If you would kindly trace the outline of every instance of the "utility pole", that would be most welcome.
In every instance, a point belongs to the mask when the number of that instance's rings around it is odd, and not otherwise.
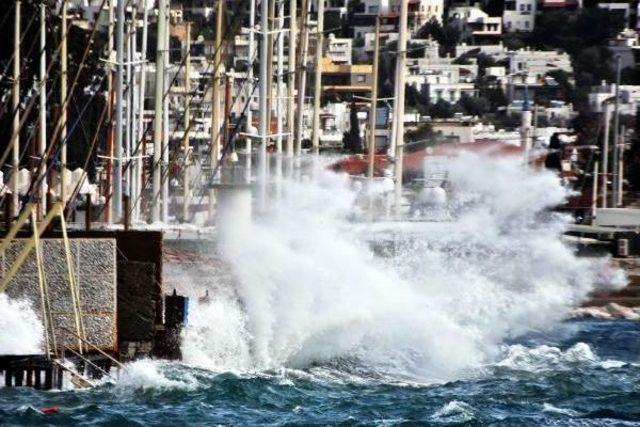
[[[20,28],[21,10],[21,0],[15,0],[14,16],[13,75],[12,102],[13,113],[12,132],[12,176],[11,183],[13,215],[17,216],[20,210],[19,201],[19,185],[20,143],[20,113],[19,109],[20,97],[20,38],[21,32]]]
[[[618,148],[619,136],[619,101],[620,91],[619,91],[621,80],[621,55],[616,55],[616,83],[615,92],[614,115],[613,142],[613,166],[612,195],[613,199],[612,203],[612,207],[616,207],[618,198],[618,182],[620,179],[618,167],[618,160],[619,152]]]
[[[380,16],[376,16],[375,35],[375,39],[373,65],[373,72],[372,91],[370,111],[370,135],[369,148],[368,171],[369,185],[371,185],[373,179],[374,173],[376,139],[377,102],[378,94],[378,79],[379,59],[380,41],[379,43],[380,27]]]
[[[46,2],[40,3],[40,46],[39,75],[40,84],[39,103],[39,127],[38,154],[42,160],[46,150],[46,131],[47,127],[46,118],[46,30]],[[37,172],[36,179],[40,179],[39,190],[39,214],[42,218],[46,213],[46,179],[44,178],[45,168],[44,162],[41,161],[39,169]]]
[[[287,127],[288,133],[286,151],[286,155],[289,160],[289,167],[291,167],[291,160],[294,154],[295,128],[295,121],[296,67],[296,53],[297,45],[296,41],[297,35],[297,0],[290,0],[290,15],[289,20],[290,24],[289,39],[288,66],[288,92]]]
[[[310,0],[302,0],[301,20],[302,24],[302,39],[300,61],[298,68],[299,77],[298,80],[299,88],[297,102],[298,118],[296,132],[296,155],[300,155],[301,153],[303,134],[305,97],[306,89],[306,77],[309,34],[309,22],[308,24],[309,10],[311,4]]]
[[[191,46],[191,24],[189,21],[186,25],[186,43],[185,62],[186,66],[185,73],[185,103],[183,149],[183,222],[186,222],[189,216],[189,169],[190,165],[189,154],[190,150],[189,133],[191,124],[190,117],[191,86],[190,82],[191,66],[191,56],[190,52]]]
[[[321,88],[322,84],[322,64],[324,37],[324,0],[317,0],[318,7],[317,26],[317,40],[315,63],[316,68],[315,73],[313,117],[313,135],[312,144],[314,155],[319,155],[320,141],[319,135],[320,131],[321,98],[322,94]]]
[[[124,69],[123,65],[124,59],[124,34],[125,6],[124,1],[117,1],[117,8],[116,35],[116,65],[117,69],[116,80],[116,114],[115,121],[116,125],[115,129],[116,137],[114,159],[113,186],[112,199],[113,212],[112,218],[115,222],[119,222],[122,218],[122,160],[123,138],[123,77]]]
[[[401,1],[398,51],[397,55],[396,68],[397,97],[395,101],[396,130],[395,135],[396,140],[395,145],[395,201],[395,213],[397,217],[400,213],[400,208],[402,193],[403,163],[404,151],[404,112],[405,108],[404,104],[405,100],[405,71],[407,39],[408,1]]]
[[[161,185],[161,157],[162,145],[163,123],[164,74],[166,52],[164,44],[166,28],[166,22],[164,18],[166,14],[166,0],[158,0],[158,22],[156,56],[154,123],[154,142],[153,165],[152,188],[153,193],[152,206],[152,222],[160,221]]]
[[[68,1],[63,1],[61,13],[61,28],[60,73],[60,96],[61,102],[60,121],[61,125],[60,138],[61,143],[60,152],[60,200],[65,204],[67,199],[66,188],[67,148],[67,108],[68,104],[67,99],[67,59],[68,54],[67,49],[67,38],[68,34],[67,21],[67,7]]]
[[[268,74],[268,43],[269,39],[268,34],[268,15],[269,9],[268,0],[261,0],[261,30],[262,36],[260,50],[260,73],[259,80],[260,110],[260,138],[261,142],[259,152],[259,171],[258,175],[259,179],[259,193],[258,204],[261,211],[266,209],[267,154],[266,150],[268,138],[268,111],[267,86],[270,80]]]

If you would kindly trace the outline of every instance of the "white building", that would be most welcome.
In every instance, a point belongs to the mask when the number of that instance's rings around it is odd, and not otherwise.
[[[341,18],[346,16],[347,12],[348,4],[348,0],[323,0],[324,2],[325,12],[330,12],[337,13]]]
[[[433,19],[441,23],[442,21],[444,9],[444,0],[403,0],[409,2],[408,8],[409,16],[409,29],[413,32],[428,22]],[[400,13],[401,2],[402,0],[390,0],[390,11],[393,13]]]
[[[620,95],[621,101],[619,106],[621,115],[635,115],[640,104],[640,85],[620,85]],[[589,95],[589,106],[592,112],[604,112],[603,102],[614,97],[616,84],[609,84],[603,81],[601,85],[593,87]]]
[[[456,25],[462,36],[463,40],[475,40],[491,38],[499,38],[502,34],[502,17],[491,17],[485,12],[477,6],[459,6],[451,8],[449,12],[449,18],[454,25]]]
[[[533,30],[535,26],[535,19],[537,8],[537,0],[506,0],[503,15],[503,23],[505,31],[512,32],[529,32]]]
[[[333,63],[348,65],[352,64],[352,47],[353,39],[349,38],[336,38],[334,34],[330,34],[326,40],[325,56],[330,58]]]
[[[563,52],[553,51],[537,51],[526,49],[509,52],[510,62],[510,75],[519,75],[526,74],[534,85],[536,81],[540,81],[550,72],[556,70],[561,70],[566,72],[567,74],[572,75],[573,71],[569,55]]]

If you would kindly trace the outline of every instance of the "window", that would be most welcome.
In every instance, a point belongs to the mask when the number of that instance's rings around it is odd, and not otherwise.
[[[527,6],[527,11],[531,11],[532,10],[532,6],[533,5],[529,4]]]
[[[359,75],[356,75],[356,81],[359,83],[364,83],[366,80],[366,76],[361,74],[357,74]]]
[[[369,9],[369,13],[372,14],[377,14],[379,9],[378,6],[370,6]]]
[[[525,21],[525,28],[528,29],[529,29],[529,25],[530,27],[529,22],[530,21]]]

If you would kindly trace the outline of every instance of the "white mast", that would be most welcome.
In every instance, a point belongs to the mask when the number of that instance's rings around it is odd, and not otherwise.
[[[621,79],[621,55],[616,55],[616,83],[614,95],[615,96],[614,107],[613,143],[613,152],[612,161],[613,165],[612,184],[612,207],[614,208],[618,206],[618,182],[621,178],[619,174],[619,151],[618,147],[619,139],[619,130],[620,126],[619,119],[620,114],[619,111],[620,91],[619,91]]]
[[[127,22],[126,41],[126,55],[127,59],[126,68],[126,105],[125,144],[123,156],[128,166],[125,171],[123,179],[123,195],[130,196],[131,174],[130,160],[131,156],[132,134],[133,129],[132,124],[132,81],[133,83],[132,70],[133,51],[132,42],[132,22],[131,20]],[[125,215],[128,215],[128,211]]]
[[[169,39],[170,35],[169,22],[169,8],[170,0],[168,0],[164,18],[166,27],[164,44],[166,54],[165,59],[167,65],[164,69],[165,74],[163,79],[164,83],[163,122],[163,134],[162,157],[161,179],[162,187],[162,221],[167,224],[168,220],[169,194],[169,176],[168,172],[169,156],[169,96],[171,81],[169,77],[169,66],[170,62]]]
[[[113,213],[112,218],[115,222],[119,222],[122,218],[122,160],[123,138],[123,75],[124,71],[123,67],[124,55],[124,19],[125,21],[124,1],[120,0],[117,3],[116,40],[116,65],[117,69],[116,80],[116,109],[115,126],[116,140],[114,154],[114,164],[112,201]]]
[[[250,0],[249,21],[249,35],[248,58],[247,81],[246,85],[247,89],[246,99],[249,104],[246,113],[246,133],[250,134],[253,133],[253,114],[252,107],[254,80],[253,68],[255,55],[255,26],[256,0]],[[245,179],[248,184],[251,179],[252,155],[252,142],[251,137],[247,137],[245,149],[246,153],[245,166]]]
[[[60,141],[62,142],[60,154],[60,199],[65,203],[67,198],[66,191],[66,178],[67,156],[67,143],[66,139],[67,135],[67,58],[67,38],[68,34],[67,25],[67,1],[63,1],[61,15],[61,40],[60,63],[61,67],[60,74],[60,91],[61,105],[60,120],[61,124]]]
[[[189,195],[190,191],[189,186],[189,169],[190,165],[189,154],[190,148],[189,137],[190,125],[191,127],[190,118],[191,84],[190,85],[191,63],[191,56],[190,52],[191,42],[191,24],[189,21],[186,25],[185,67],[185,101],[184,124],[183,149],[183,222],[187,222],[189,211]]]
[[[278,23],[277,56],[276,92],[276,113],[277,125],[276,148],[278,155],[278,161],[280,161],[280,154],[282,153],[283,143],[284,95],[283,91],[284,47],[284,2],[280,0],[278,4]]]
[[[299,70],[300,75],[298,84],[299,88],[297,101],[298,117],[296,132],[296,155],[300,155],[301,153],[303,133],[305,97],[306,87],[306,74],[309,34],[309,25],[308,23],[309,11],[311,4],[311,0],[302,0],[303,10],[301,11],[302,17],[302,35],[301,60]]]
[[[166,0],[158,0],[158,15],[157,22],[158,26],[157,35],[155,84],[154,133],[153,174],[152,184],[153,188],[152,213],[152,221],[157,222],[160,218],[161,188],[161,157],[162,145],[163,123],[164,69],[165,57],[166,53],[164,43],[166,28],[166,22],[164,18],[166,15]]]
[[[139,67],[137,51],[137,22],[138,4],[133,7],[131,34],[131,48],[132,73],[130,76],[130,86],[129,90],[131,94],[130,98],[131,102],[130,106],[131,112],[129,115],[131,121],[128,154],[128,164],[127,181],[129,201],[128,208],[129,221],[137,220],[136,209],[137,191],[138,164],[135,155],[137,151],[138,137],[138,114],[139,98],[137,75],[138,77]]]
[[[609,167],[608,163],[609,157],[609,137],[610,133],[611,111],[609,101],[604,101],[604,131],[602,155],[603,156],[601,176],[602,176],[601,193],[601,208],[606,208],[608,203],[608,191]]]
[[[112,121],[113,117],[112,105],[113,87],[113,67],[111,63],[114,46],[114,23],[115,19],[114,14],[114,0],[108,0],[108,23],[107,46],[107,61],[109,64],[107,75],[107,87],[108,93],[106,101],[108,105],[108,118],[109,128],[107,134],[109,150],[106,155],[112,158],[113,148],[113,125]],[[113,167],[113,158],[107,159],[107,183],[108,191],[112,191],[113,183],[112,171]],[[111,211],[112,202],[107,198],[105,209],[105,221],[110,224],[113,219]]]
[[[313,151],[315,155],[319,155],[319,134],[320,124],[321,102],[322,68],[322,64],[324,37],[324,0],[318,0],[317,21],[317,42],[315,56],[315,64],[316,68],[315,73],[314,96],[313,119],[313,137],[312,141]]]
[[[12,174],[11,183],[13,212],[14,216],[18,214],[20,209],[19,202],[19,173],[20,155],[19,151],[20,147],[20,113],[19,109],[20,97],[20,36],[21,0],[15,0],[14,31],[13,76],[12,103],[13,112],[12,133]]]
[[[395,189],[394,196],[396,217],[400,212],[400,207],[402,192],[403,162],[404,150],[404,124],[405,80],[405,69],[406,57],[407,37],[408,1],[401,1],[399,37],[396,67],[397,98],[395,100],[395,110],[394,114],[395,132]]]
[[[269,14],[268,0],[261,0],[261,33],[262,35],[260,49],[260,69],[259,84],[260,106],[260,133],[259,164],[259,209],[263,212],[266,208],[267,155],[266,151],[268,132],[268,104],[267,93],[268,85],[270,80],[268,74],[268,47],[269,34],[268,27],[268,12]]]
[[[296,90],[295,86],[296,80],[296,64],[297,12],[297,0],[290,0],[290,21],[289,41],[288,64],[288,109],[287,128],[288,134],[286,151],[287,158],[291,159],[294,155],[295,127],[295,98]],[[288,167],[291,167],[291,162],[289,161]]]
[[[46,5],[43,1],[40,5],[40,50],[39,73],[40,86],[39,103],[39,128],[38,153],[41,159],[43,158],[46,150],[46,131],[47,127],[46,120]],[[39,190],[39,203],[40,205],[39,212],[43,217],[46,213],[46,180],[43,176],[45,169],[44,162],[40,162],[40,167],[37,172],[36,179],[40,179]]]
[[[220,113],[220,94],[222,86],[222,32],[223,22],[224,0],[217,0],[216,19],[216,33],[214,49],[212,92],[211,129],[210,163],[211,173],[211,179],[216,178],[213,175],[219,157],[221,132]],[[211,188],[209,191],[209,221],[213,221],[214,217],[215,191]]]
[[[139,91],[138,100],[139,104],[138,109],[138,130],[136,140],[141,145],[146,143],[144,127],[145,127],[144,118],[146,87],[146,70],[148,27],[148,9],[147,7],[146,0],[142,2],[143,4],[143,17],[142,40],[140,60],[141,60],[140,71],[140,82],[138,87]],[[134,210],[133,211],[133,220],[140,220],[141,204],[141,197],[142,189],[141,184],[142,160],[141,153],[137,152],[135,162],[136,166],[135,170],[136,178],[134,179],[135,187],[135,197],[133,201]]]
[[[380,17],[376,16],[375,35],[375,42],[373,64],[372,94],[371,98],[370,115],[370,135],[368,155],[369,155],[368,164],[368,177],[370,181],[370,186],[373,179],[375,162],[376,123],[378,90],[377,86],[378,82],[379,55],[380,45],[379,39],[380,27]]]

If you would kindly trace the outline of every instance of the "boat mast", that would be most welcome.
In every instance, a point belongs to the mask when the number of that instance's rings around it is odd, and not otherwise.
[[[60,199],[64,204],[67,198],[66,191],[67,144],[67,108],[68,104],[67,99],[68,94],[67,85],[67,38],[68,34],[67,21],[67,0],[63,0],[61,14],[61,28],[60,73],[60,94],[61,104],[60,121],[61,125],[60,138],[61,145],[60,150]]]
[[[40,87],[39,102],[39,127],[38,154],[42,160],[46,150],[46,131],[47,127],[46,118],[46,2],[40,3],[40,49],[39,72]],[[46,213],[46,180],[41,176],[45,170],[44,162],[41,161],[39,169],[37,172],[36,179],[40,179],[39,187],[38,191],[39,195],[39,214],[43,217]]]
[[[124,69],[123,65],[124,59],[124,34],[125,6],[124,1],[117,1],[117,7],[116,30],[116,104],[115,130],[116,136],[114,159],[113,188],[112,196],[113,200],[112,206],[113,210],[112,219],[118,223],[122,218],[122,160],[123,138],[123,77]]]
[[[214,49],[212,87],[211,133],[210,161],[211,175],[211,180],[215,178],[213,175],[219,155],[221,133],[220,132],[221,127],[220,120],[220,104],[221,102],[220,95],[222,84],[221,75],[222,69],[221,57],[222,59],[222,30],[223,22],[224,0],[217,0],[216,17],[216,32]],[[213,189],[209,190],[209,220],[213,222],[214,214],[215,193]]]
[[[190,119],[191,83],[190,85],[191,63],[191,56],[190,52],[191,46],[191,24],[189,21],[186,25],[185,67],[185,81],[184,79],[185,91],[184,134],[183,139],[183,222],[187,221],[189,210],[189,168],[190,164],[189,157],[190,146],[189,139],[189,133],[191,125]]]
[[[309,28],[308,20],[311,3],[309,0],[303,0],[302,3],[301,17],[302,33],[301,56],[298,68],[299,77],[298,81],[299,87],[297,102],[298,118],[296,132],[296,144],[295,148],[297,156],[301,155],[303,133],[305,96],[306,88],[306,75],[309,34]]]
[[[324,37],[324,0],[318,0],[317,21],[317,34],[316,41],[315,64],[316,69],[315,72],[314,97],[313,116],[313,135],[312,144],[314,155],[318,155],[320,146],[319,142],[320,140],[319,135],[321,106],[322,64]]]
[[[288,167],[291,168],[291,160],[294,154],[295,128],[295,98],[296,90],[295,86],[296,82],[296,53],[297,45],[296,41],[297,35],[297,0],[290,0],[289,34],[288,69],[288,115],[287,120],[288,134],[286,150],[287,157],[290,161]]]
[[[163,123],[164,71],[165,56],[166,54],[164,46],[165,32],[166,0],[158,0],[157,36],[156,51],[155,95],[154,116],[154,142],[153,165],[152,188],[153,193],[152,204],[152,222],[157,222],[160,218],[161,186],[161,157],[162,145]]]
[[[163,100],[163,134],[162,151],[161,183],[162,191],[162,214],[161,219],[163,223],[168,223],[169,187],[169,175],[168,171],[169,159],[169,96],[171,81],[169,77],[170,53],[169,47],[170,27],[169,18],[170,0],[167,0],[167,6],[165,9],[165,14],[163,18],[165,22],[164,47],[166,53],[165,58],[165,62],[163,82],[164,83]]]
[[[404,147],[404,130],[405,74],[407,38],[408,1],[401,1],[400,18],[399,37],[396,67],[397,98],[395,100],[395,142],[395,189],[394,196],[396,217],[400,214],[400,208],[402,192],[403,165]]]
[[[283,148],[284,102],[284,98],[283,87],[284,83],[283,79],[284,59],[284,1],[280,0],[278,3],[278,28],[277,51],[277,63],[276,86],[276,112],[277,126],[276,147],[278,155],[278,167],[277,173],[280,174],[281,158]]]
[[[144,125],[144,118],[146,87],[147,46],[148,32],[148,8],[145,0],[143,3],[143,17],[142,38],[141,53],[140,57],[141,63],[140,75],[139,77],[140,81],[138,86],[139,92],[138,100],[139,104],[138,109],[138,130],[136,139],[141,146],[146,144],[145,130]],[[135,195],[133,217],[136,221],[140,219],[141,205],[143,162],[139,152],[137,152],[136,163]]]
[[[372,94],[371,98],[370,115],[370,135],[368,155],[368,172],[367,176],[371,182],[373,180],[374,172],[375,155],[376,135],[377,106],[378,90],[378,80],[379,56],[380,45],[379,41],[380,27],[380,16],[376,16],[375,35],[375,42],[373,64]]]
[[[267,153],[266,151],[268,134],[268,101],[267,97],[268,73],[268,43],[269,39],[268,32],[268,17],[269,9],[268,0],[261,0],[261,22],[260,26],[262,36],[260,50],[260,68],[259,85],[260,107],[260,146],[258,154],[259,168],[259,196],[258,200],[259,204],[259,209],[263,212],[266,208]]]
[[[255,26],[256,0],[250,0],[249,21],[249,37],[247,78],[248,84],[244,85],[247,87],[246,99],[249,104],[246,114],[246,122],[245,131],[248,135],[253,133],[253,112],[252,108],[254,77],[253,69],[255,54]],[[246,144],[245,149],[246,153],[245,162],[245,179],[248,184],[251,180],[252,154],[252,140],[250,136],[247,136],[245,142]]]
[[[20,210],[19,201],[19,171],[20,155],[19,151],[20,147],[20,113],[19,109],[20,97],[20,38],[21,0],[15,0],[14,31],[13,74],[12,105],[13,111],[12,134],[12,173],[11,184],[13,215],[16,217]]]

